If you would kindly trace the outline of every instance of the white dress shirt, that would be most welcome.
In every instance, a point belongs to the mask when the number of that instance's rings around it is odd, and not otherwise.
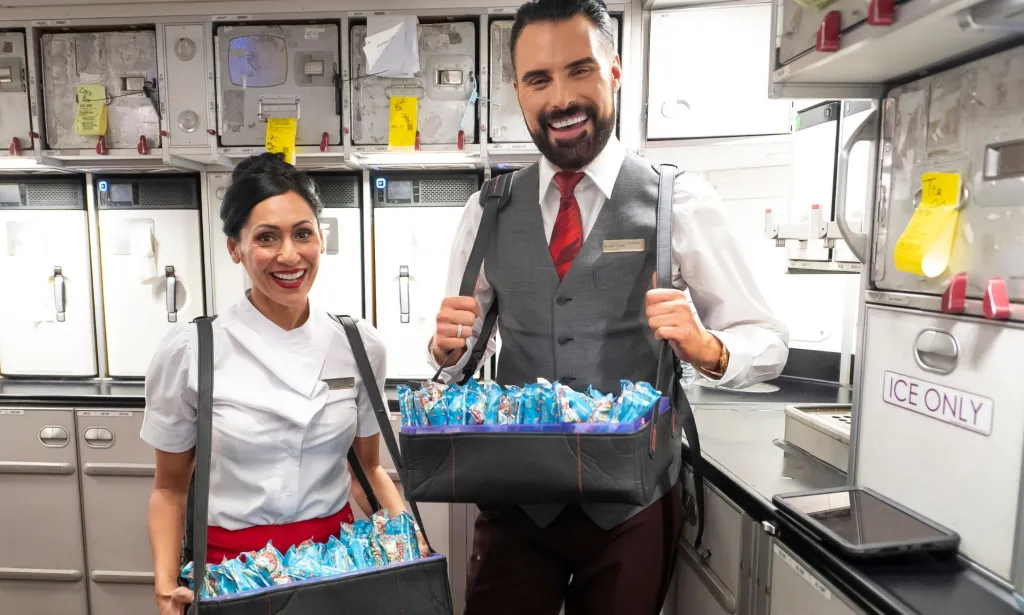
[[[277,525],[327,516],[338,512],[349,500],[351,481],[345,457],[355,437],[368,437],[379,432],[378,424],[344,329],[313,304],[307,322],[292,331],[283,330],[260,313],[246,297],[213,321],[214,355],[213,431],[208,524],[233,531],[256,525]],[[156,449],[174,453],[188,451],[196,444],[198,389],[198,327],[183,323],[174,328],[161,342],[150,365],[145,382],[146,412],[140,437]],[[357,323],[377,380],[373,385],[384,391],[386,358],[384,345],[372,325]],[[355,378],[353,387],[330,391],[324,379]]]
[[[714,386],[739,389],[780,375],[788,356],[788,329],[771,312],[729,227],[728,215],[717,192],[707,181],[683,172],[674,181],[672,234],[673,286],[689,292],[692,303],[703,325],[723,343],[730,353],[728,368]],[[625,148],[613,136],[606,147],[583,171],[585,175],[574,191],[582,217],[584,242],[592,229],[602,207],[611,194],[626,154]],[[477,193],[469,198],[456,234],[447,279],[446,296],[457,296],[482,215]],[[546,239],[550,240],[559,208],[560,193],[553,179],[558,169],[542,157],[539,166],[539,200]],[[484,274],[484,262],[475,295],[485,316],[495,295]],[[449,378],[458,376],[469,357],[468,351],[458,363],[444,370]],[[468,343],[471,349],[482,331],[483,317],[477,319]],[[493,354],[496,346],[493,333],[484,359]],[[435,369],[439,366],[428,350],[429,362]]]

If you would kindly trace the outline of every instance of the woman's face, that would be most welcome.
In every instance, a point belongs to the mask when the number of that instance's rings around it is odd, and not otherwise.
[[[252,292],[263,296],[273,302],[286,307],[302,308],[306,306],[307,296],[316,275],[323,244],[322,236],[312,208],[297,192],[290,192],[263,200],[253,209],[237,240],[228,238],[228,248],[235,263],[241,263],[252,282]]]

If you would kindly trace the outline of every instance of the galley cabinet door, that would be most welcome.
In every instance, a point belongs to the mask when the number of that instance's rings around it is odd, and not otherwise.
[[[9,154],[10,150],[15,144],[15,138],[23,150],[30,150],[34,144],[31,121],[25,39],[24,32],[0,32],[0,155]]]

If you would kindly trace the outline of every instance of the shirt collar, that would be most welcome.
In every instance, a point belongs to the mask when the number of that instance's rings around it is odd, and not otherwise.
[[[598,187],[606,198],[610,198],[626,153],[625,149],[613,134],[604,148],[593,161],[582,169],[586,176],[591,181]],[[554,186],[554,175],[560,170],[547,159],[541,156],[539,167],[540,202],[543,202],[548,190]]]

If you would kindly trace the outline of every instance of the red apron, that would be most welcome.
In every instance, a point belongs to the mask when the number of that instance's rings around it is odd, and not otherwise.
[[[225,559],[235,559],[239,554],[261,550],[271,541],[274,547],[283,554],[290,548],[312,538],[315,542],[326,543],[331,536],[339,536],[341,523],[355,523],[350,504],[346,504],[340,511],[330,516],[280,525],[255,526],[234,531],[212,526],[208,528],[207,564],[219,564]]]

